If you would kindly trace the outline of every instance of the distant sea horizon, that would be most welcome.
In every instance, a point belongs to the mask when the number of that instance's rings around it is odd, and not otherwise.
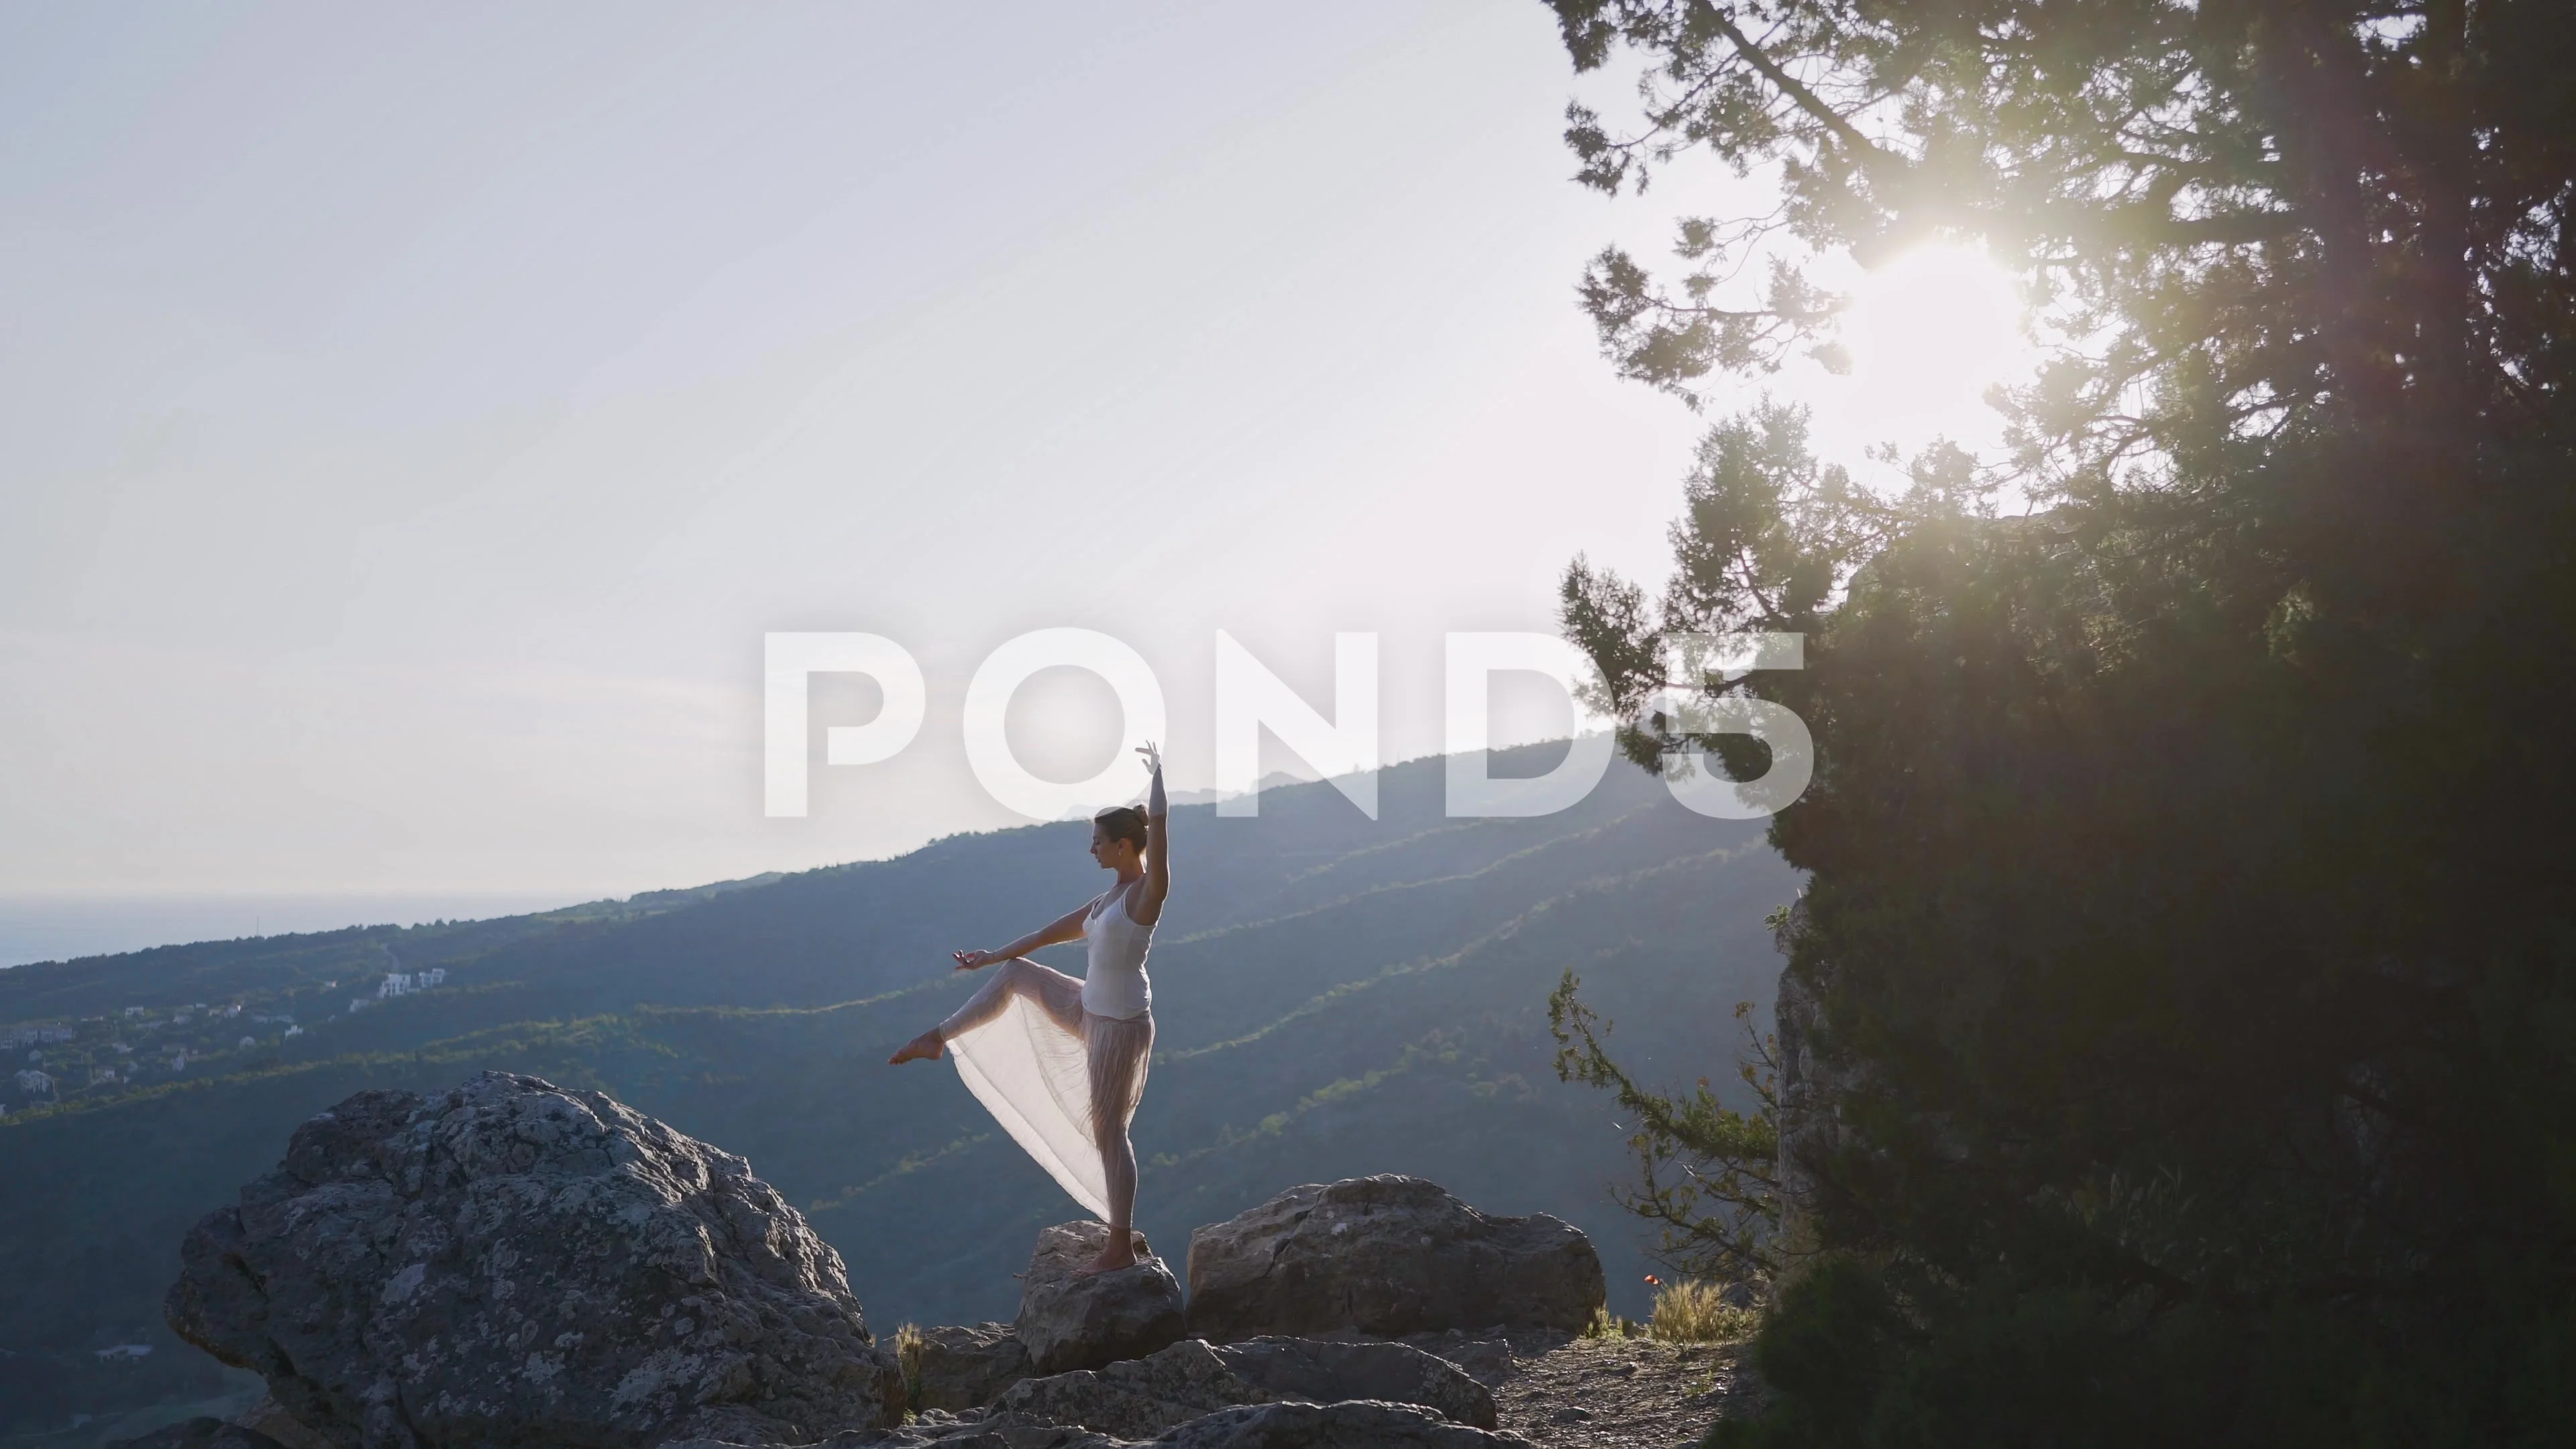
[[[320,932],[362,926],[493,919],[626,896],[617,891],[483,892],[220,893],[216,892],[109,895],[0,892],[0,971],[21,965],[118,954],[166,946]],[[1313,771],[1283,768],[1263,777],[1258,788],[1271,789],[1318,783]],[[1168,798],[1176,806],[1210,804],[1246,791],[1174,790]]]
[[[0,968],[129,952],[160,946],[317,932],[367,925],[415,925],[438,920],[477,920],[554,909],[600,898],[599,892],[542,893],[179,894],[120,896],[0,895]]]

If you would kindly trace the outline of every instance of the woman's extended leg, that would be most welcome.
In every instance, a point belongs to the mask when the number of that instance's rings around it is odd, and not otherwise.
[[[1139,1169],[1128,1129],[1143,1089],[1155,1029],[1149,1014],[1128,1020],[1088,1015],[1083,1023],[1090,1080],[1090,1113],[1095,1140],[1103,1159],[1110,1230],[1107,1247],[1091,1266],[1093,1271],[1109,1271],[1133,1265],[1132,1221]]]
[[[992,969],[994,974],[942,1023],[906,1044],[889,1061],[896,1064],[916,1059],[940,1057],[949,1038],[997,1017],[1013,995],[1026,996],[1067,1031],[1082,1031],[1081,981],[1024,958],[1015,957]]]

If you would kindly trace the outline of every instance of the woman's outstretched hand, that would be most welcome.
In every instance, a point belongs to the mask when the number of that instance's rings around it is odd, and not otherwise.
[[[963,971],[975,970],[1006,958],[996,953],[978,950],[959,950],[951,953],[957,964],[955,969]]]
[[[1150,773],[1145,809],[1155,836],[1148,846],[1149,855],[1159,856],[1160,838],[1163,827],[1161,823],[1168,813],[1168,804],[1164,785],[1162,761],[1158,745],[1150,740],[1138,747],[1137,753],[1143,756]],[[1149,863],[1149,870],[1155,868]]]

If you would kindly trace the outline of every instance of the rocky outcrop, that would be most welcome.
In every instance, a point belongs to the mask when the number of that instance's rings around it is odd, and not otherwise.
[[[1531,1441],[1518,1435],[1456,1424],[1417,1406],[1363,1401],[1328,1404],[1274,1403],[1230,1408],[1190,1420],[1147,1442],[1161,1449],[1530,1449]],[[1129,1449],[1137,1443],[1079,1427],[1035,1421],[1021,1415],[998,1412],[960,1416],[927,1414],[894,1430],[841,1434],[801,1449],[1051,1449]],[[732,1441],[695,1440],[666,1444],[662,1449],[755,1449]]]
[[[1042,1422],[1079,1426],[1125,1439],[1148,1439],[1220,1408],[1289,1400],[1325,1403],[1361,1399],[1408,1403],[1434,1410],[1455,1421],[1490,1429],[1495,1423],[1495,1404],[1487,1389],[1454,1366],[1405,1344],[1263,1338],[1215,1348],[1201,1340],[1184,1340],[1141,1359],[1114,1363],[1100,1370],[1024,1379],[994,1400],[994,1412]]]
[[[1328,1404],[1274,1403],[1222,1411],[1186,1423],[1154,1441],[1162,1449],[1361,1449],[1503,1449],[1506,1445],[1527,1449],[1529,1441],[1517,1435],[1467,1426],[1413,1405],[1355,1401]]]
[[[594,1092],[561,1089],[534,1077],[487,1072],[436,1099],[387,1090],[360,1093],[299,1127],[279,1168],[243,1188],[239,1204],[206,1216],[187,1237],[165,1312],[176,1330],[223,1361],[260,1372],[288,1415],[345,1449],[428,1449],[432,1446],[646,1446],[693,1435],[747,1442],[803,1442],[892,1422],[902,1411],[902,1377],[892,1355],[872,1342],[838,1256],[746,1163]]]
[[[1504,1338],[1480,1336],[1453,1329],[1440,1334],[1426,1333],[1407,1336],[1405,1342],[1450,1364],[1490,1390],[1513,1376],[1519,1370],[1519,1360],[1512,1344]]]
[[[1189,1251],[1189,1332],[1219,1343],[1270,1334],[1315,1335],[1346,1331],[1389,1337],[1451,1329],[1536,1328],[1580,1332],[1606,1300],[1599,1256],[1581,1231],[1553,1216],[1497,1217],[1482,1213],[1426,1180],[1400,1176],[1377,1176],[1294,1188],[1243,1214],[1194,1233]]]
[[[1086,1370],[1022,1380],[993,1402],[994,1412],[1044,1422],[1077,1426],[1127,1440],[1145,1440],[1214,1410],[1265,1401],[1268,1396],[1256,1385],[1239,1376],[1202,1340],[1185,1340],[1140,1359],[1114,1363],[1096,1371]]]
[[[895,1429],[863,1432],[845,1432],[797,1449],[946,1449],[1129,1449],[1129,1443],[1077,1427],[1039,1423],[1017,1416],[974,1411],[963,1415],[934,1411],[917,1416]],[[707,1439],[668,1442],[660,1449],[782,1449],[786,1446],[756,1445]]]
[[[1047,1228],[1041,1233],[1024,1280],[1022,1301],[1013,1330],[1029,1356],[1030,1372],[1041,1375],[1102,1367],[1121,1360],[1140,1358],[1180,1340],[1187,1326],[1181,1287],[1167,1266],[1151,1254],[1141,1234],[1134,1237],[1139,1261],[1128,1269],[1092,1274],[1083,1271],[1108,1244],[1108,1228],[1098,1222],[1080,1221]]]
[[[1031,1372],[1027,1350],[1008,1324],[988,1323],[979,1325],[937,1327],[923,1330],[912,1367],[911,1402],[913,1409],[959,1411],[986,1405]]]
[[[1483,1384],[1457,1366],[1421,1349],[1391,1342],[1338,1342],[1286,1337],[1258,1337],[1214,1349],[1218,1358],[1239,1377],[1258,1387],[1264,1400],[1307,1400],[1323,1403],[1351,1400],[1377,1400],[1427,1407],[1458,1423],[1491,1429],[1496,1424],[1493,1396]]]

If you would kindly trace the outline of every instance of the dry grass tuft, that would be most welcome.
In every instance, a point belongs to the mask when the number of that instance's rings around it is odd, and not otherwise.
[[[906,1322],[894,1329],[893,1343],[905,1384],[907,1408],[918,1398],[920,1369],[919,1358],[924,1339],[922,1331],[917,1324]]]
[[[1580,1336],[1589,1339],[1604,1339],[1638,1337],[1644,1332],[1643,1326],[1611,1314],[1605,1305],[1596,1309],[1592,1319],[1584,1328]]]
[[[1685,1281],[1663,1286],[1658,1293],[1647,1326],[1654,1339],[1671,1342],[1727,1342],[1748,1338],[1759,1329],[1762,1319],[1761,1309],[1728,1305],[1717,1285]]]

